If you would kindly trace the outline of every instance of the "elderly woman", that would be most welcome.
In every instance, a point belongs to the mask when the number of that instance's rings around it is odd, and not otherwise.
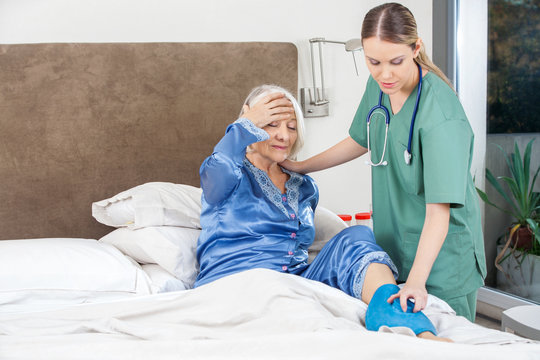
[[[438,338],[432,324],[422,312],[404,312],[398,304],[389,304],[386,299],[400,290],[395,284],[396,269],[389,257],[376,243],[371,229],[363,226],[348,227],[330,240],[311,264],[307,263],[308,249],[314,239],[314,212],[318,202],[318,189],[312,177],[292,172],[280,167],[280,162],[295,157],[303,143],[303,116],[297,102],[289,92],[277,86],[264,85],[254,89],[246,99],[238,120],[228,126],[226,133],[200,168],[201,186],[203,190],[201,222],[202,230],[199,240],[197,254],[200,270],[195,286],[200,286],[227,275],[254,268],[265,268],[292,274],[319,281],[339,289],[369,304],[366,319],[366,328],[376,330],[382,325],[410,327],[419,337]]]

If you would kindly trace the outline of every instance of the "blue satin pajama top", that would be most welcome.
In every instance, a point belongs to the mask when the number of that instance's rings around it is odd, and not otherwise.
[[[199,286],[230,274],[254,268],[266,268],[284,272],[299,274],[308,266],[308,249],[314,240],[315,230],[313,221],[318,199],[318,188],[311,177],[282,169],[291,176],[286,184],[285,195],[274,185],[265,172],[252,165],[245,156],[247,146],[257,142],[266,140],[270,137],[264,130],[257,127],[247,119],[241,118],[228,127],[224,136],[214,149],[214,153],[204,161],[200,169],[201,186],[203,190],[201,221],[202,231],[198,241],[197,257],[200,265],[200,272],[194,286]]]

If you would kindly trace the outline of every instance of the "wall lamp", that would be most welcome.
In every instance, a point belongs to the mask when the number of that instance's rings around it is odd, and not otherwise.
[[[345,42],[339,41],[327,40],[323,38],[313,38],[309,40],[310,44],[311,63],[313,86],[312,88],[301,88],[300,95],[302,109],[305,117],[321,117],[329,115],[329,101],[326,97],[324,85],[323,63],[322,46],[325,43],[341,44],[345,45],[345,50],[352,53],[353,58],[357,75],[358,75],[358,70],[355,57],[353,52],[362,50],[362,44],[361,39],[352,39]],[[314,45],[318,46],[320,77],[321,85],[319,89],[316,84],[316,70],[314,52]]]

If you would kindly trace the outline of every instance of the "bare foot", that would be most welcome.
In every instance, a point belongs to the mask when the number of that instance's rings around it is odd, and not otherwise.
[[[445,342],[452,342],[454,341],[448,338],[445,338],[437,336],[432,333],[428,331],[425,332],[423,332],[417,335],[417,337],[425,339],[440,341]]]

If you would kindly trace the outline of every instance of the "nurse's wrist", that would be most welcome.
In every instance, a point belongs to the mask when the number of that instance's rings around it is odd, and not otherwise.
[[[406,281],[406,283],[410,286],[418,287],[422,287],[425,288],[425,284],[426,284],[429,273],[424,275],[425,274],[418,274],[412,270],[415,270],[413,269],[412,269]]]

